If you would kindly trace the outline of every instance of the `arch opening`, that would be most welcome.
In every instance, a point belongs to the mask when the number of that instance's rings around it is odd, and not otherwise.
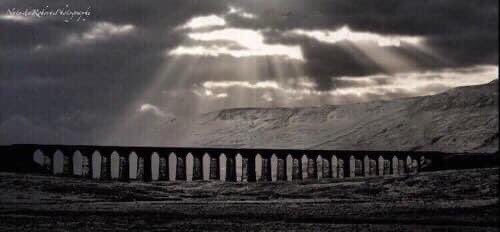
[[[151,156],[151,180],[155,181],[159,180],[160,174],[160,157],[158,153],[156,152],[154,152]]]
[[[186,155],[185,161],[186,181],[191,181],[193,180],[194,158],[191,152]]]
[[[113,151],[110,157],[110,167],[111,179],[117,179],[119,178],[120,170],[120,158],[119,154],[115,151]]]
[[[262,179],[262,164],[263,160],[261,155],[260,154],[256,154],[255,159],[255,175],[256,181],[261,181]]]
[[[301,174],[302,180],[304,180],[308,178],[308,159],[307,155],[304,154],[301,159]]]
[[[63,174],[64,170],[64,154],[59,150],[58,150],[54,153],[53,158],[53,174],[58,175],[59,175]]]
[[[33,154],[33,160],[35,164],[38,168],[43,168],[45,163],[44,160],[45,160],[44,153],[39,149],[37,149]]]
[[[175,153],[173,152],[172,151],[169,155],[168,160],[168,165],[169,181],[174,181],[176,180],[177,170],[177,157]]]
[[[92,178],[95,179],[100,179],[101,175],[101,161],[102,161],[100,152],[99,151],[95,151],[92,155]]]
[[[82,153],[78,150],[74,152],[73,155],[72,160],[73,158],[73,175],[78,176],[82,176],[83,172],[83,160]]]
[[[211,159],[209,154],[208,153],[204,153],[202,160],[202,168],[203,180],[207,181],[210,180],[210,167]]]
[[[129,174],[128,178],[132,180],[133,180],[137,179],[138,161],[138,157],[136,153],[135,152],[131,152],[129,155]]]
[[[238,182],[242,182],[243,170],[243,159],[240,153],[237,153],[235,159],[235,167],[236,181]]]
[[[226,155],[223,153],[221,153],[219,159],[219,176],[221,181],[226,181],[227,169],[226,171],[227,160]]]
[[[331,160],[331,177],[333,178],[337,178],[338,176],[338,169],[339,163],[337,157],[334,155],[332,155]]]

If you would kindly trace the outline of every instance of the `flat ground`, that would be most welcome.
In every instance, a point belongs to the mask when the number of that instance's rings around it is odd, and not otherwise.
[[[0,231],[21,231],[35,230],[40,231],[139,230],[215,230],[219,231],[264,230],[289,230],[390,231],[497,231],[499,168],[455,170],[426,173],[402,177],[377,177],[342,181],[326,180],[321,182],[235,183],[205,182],[153,182],[149,183],[131,182],[100,182],[76,178],[0,173]]]

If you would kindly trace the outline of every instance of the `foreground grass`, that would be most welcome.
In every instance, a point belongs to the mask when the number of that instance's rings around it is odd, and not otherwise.
[[[149,183],[131,182],[97,182],[85,179],[0,173],[0,230],[28,230],[35,228],[41,230],[89,230],[93,228],[114,230],[175,229],[238,230],[242,228],[254,230],[284,228],[302,230],[331,229],[343,231],[399,231],[403,230],[428,231],[453,228],[460,231],[496,231],[498,208],[498,168],[486,169],[456,170],[420,174],[402,177],[376,177],[364,179],[347,179],[343,181],[325,180],[321,182],[235,183],[207,182],[153,182]]]

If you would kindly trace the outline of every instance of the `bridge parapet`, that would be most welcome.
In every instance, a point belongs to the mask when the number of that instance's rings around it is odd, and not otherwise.
[[[10,154],[2,154],[2,161],[11,165],[12,171],[23,172],[42,173],[65,176],[74,176],[99,180],[144,181],[182,181],[213,180],[241,182],[256,181],[294,181],[365,177],[391,175],[407,175],[423,171],[435,170],[442,159],[442,153],[434,152],[372,151],[306,150],[266,149],[208,148],[170,147],[136,147],[102,146],[58,145],[14,145],[2,148]]]

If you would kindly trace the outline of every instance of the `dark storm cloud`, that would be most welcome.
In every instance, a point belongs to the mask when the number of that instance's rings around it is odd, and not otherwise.
[[[174,28],[195,15],[217,13],[227,10],[223,1],[159,1],[147,4],[137,1],[1,1],[0,6],[0,15],[5,15],[10,8],[19,10],[42,8],[48,5],[50,9],[64,8],[68,4],[72,10],[85,10],[90,7],[91,16],[84,21],[71,21],[67,23],[60,17],[48,17],[34,18],[29,21],[19,21],[0,19],[0,104],[2,108],[0,115],[0,142],[32,142],[41,136],[53,141],[92,143],[101,138],[109,125],[113,124],[118,116],[122,114],[132,100],[138,97],[151,82],[155,72],[163,63],[165,50],[176,45],[183,35],[174,33]],[[82,43],[67,44],[68,37],[74,35],[78,37],[92,30],[99,23],[108,23],[115,26],[133,25],[134,29],[133,33]],[[39,125],[30,132],[34,136],[27,136],[26,130],[30,130],[31,125]],[[77,131],[76,136],[69,136],[68,131]]]
[[[334,86],[329,76],[356,75],[361,75],[378,73],[386,71],[361,56],[355,57],[348,51],[357,53],[352,46],[347,45],[343,48],[336,44],[329,44],[312,41],[302,38],[292,38],[283,36],[283,32],[294,29],[304,29],[335,30],[347,24],[352,30],[394,35],[407,35],[422,36],[426,38],[426,44],[430,48],[446,57],[448,61],[438,60],[428,55],[408,47],[399,49],[395,48],[395,52],[412,59],[419,65],[415,67],[415,71],[447,67],[456,67],[480,64],[498,64],[498,1],[494,0],[476,1],[460,0],[420,1],[401,1],[397,0],[383,1],[359,0],[341,0],[333,1],[323,0],[317,1],[287,0],[261,1],[252,0],[248,1],[238,1],[237,5],[249,12],[258,16],[252,20],[239,17],[229,17],[230,22],[236,25],[254,28],[271,28],[275,31],[267,33],[269,42],[282,43],[301,43],[306,59],[306,72],[317,80],[319,89],[328,89]]]
[[[315,80],[320,90],[327,90],[332,88],[349,87],[336,82],[336,77],[349,76],[361,76],[379,74],[392,74],[404,72],[410,72],[430,70],[453,66],[457,64],[447,62],[430,55],[424,53],[417,49],[404,45],[397,47],[381,47],[373,43],[368,43],[363,45],[379,56],[375,57],[370,57],[362,50],[357,46],[350,42],[340,42],[336,44],[330,44],[313,41],[309,41],[303,44],[302,49],[306,58],[305,71],[311,78]],[[401,61],[409,61],[412,63],[399,65],[396,63],[388,67],[384,67],[384,59],[397,59]],[[390,53],[391,57],[385,56],[386,52]]]
[[[314,79],[320,91],[333,88],[358,87],[364,83],[332,79],[339,76],[361,76],[387,72],[348,42],[329,44],[299,36],[287,36],[282,33],[292,29],[336,29],[347,24],[354,30],[380,33],[425,36],[430,47],[449,59],[450,64],[405,46],[390,51],[419,64],[414,67],[402,67],[394,72],[433,69],[443,67],[498,63],[498,0],[467,1],[463,0],[401,1],[346,0],[336,1],[277,0],[263,1],[251,0],[229,1],[221,0],[115,1],[75,1],[5,0],[0,2],[0,17],[13,7],[19,10],[48,7],[54,9],[68,7],[75,10],[90,10],[91,14],[85,21],[71,21],[67,23],[60,17],[43,17],[26,21],[0,20],[0,143],[35,142],[99,143],[111,125],[126,112],[132,102],[142,95],[153,82],[159,68],[175,60],[177,64],[161,84],[170,93],[178,88],[188,92],[190,87],[208,80],[265,80],[295,78],[306,75]],[[275,57],[258,57],[237,58],[228,56],[210,57],[168,57],[165,52],[179,45],[198,45],[204,43],[190,41],[186,37],[186,31],[173,29],[197,15],[223,15],[232,27],[252,28],[265,31],[266,42],[273,43],[300,45],[305,59],[303,66],[294,61],[289,61]],[[133,25],[132,32],[81,43],[68,43],[68,36],[81,37],[91,31],[100,23],[107,23],[116,27]],[[184,93],[172,108],[182,116],[193,112],[189,109],[197,97]],[[252,18],[226,14],[230,5],[257,16]],[[278,105],[287,97],[275,97],[278,101],[265,104]],[[343,102],[360,100],[353,96],[345,96]],[[239,107],[241,102],[232,102],[222,106]],[[148,125],[144,124],[130,126],[142,129]],[[400,94],[374,96],[377,99]],[[163,104],[159,96],[155,104]],[[216,45],[224,42],[212,42],[208,45]],[[238,95],[238,91],[231,91],[230,95]],[[261,98],[262,91],[254,95]],[[229,101],[230,97],[217,100]],[[142,121],[154,121],[149,117]],[[372,49],[380,49],[373,45]]]
[[[347,24],[353,29],[391,34],[426,35],[444,34],[452,32],[469,31],[494,31],[498,22],[498,1],[492,0],[477,1],[455,0],[442,0],[404,1],[396,0],[382,1],[360,0],[338,0],[334,1],[328,0],[311,1],[293,0],[275,0],[269,1],[247,0],[241,0],[236,3],[249,12],[259,16],[254,20],[249,20],[242,18],[233,18],[237,23],[244,24],[249,27],[263,28],[271,26],[281,30],[298,28],[323,29],[337,28]]]

